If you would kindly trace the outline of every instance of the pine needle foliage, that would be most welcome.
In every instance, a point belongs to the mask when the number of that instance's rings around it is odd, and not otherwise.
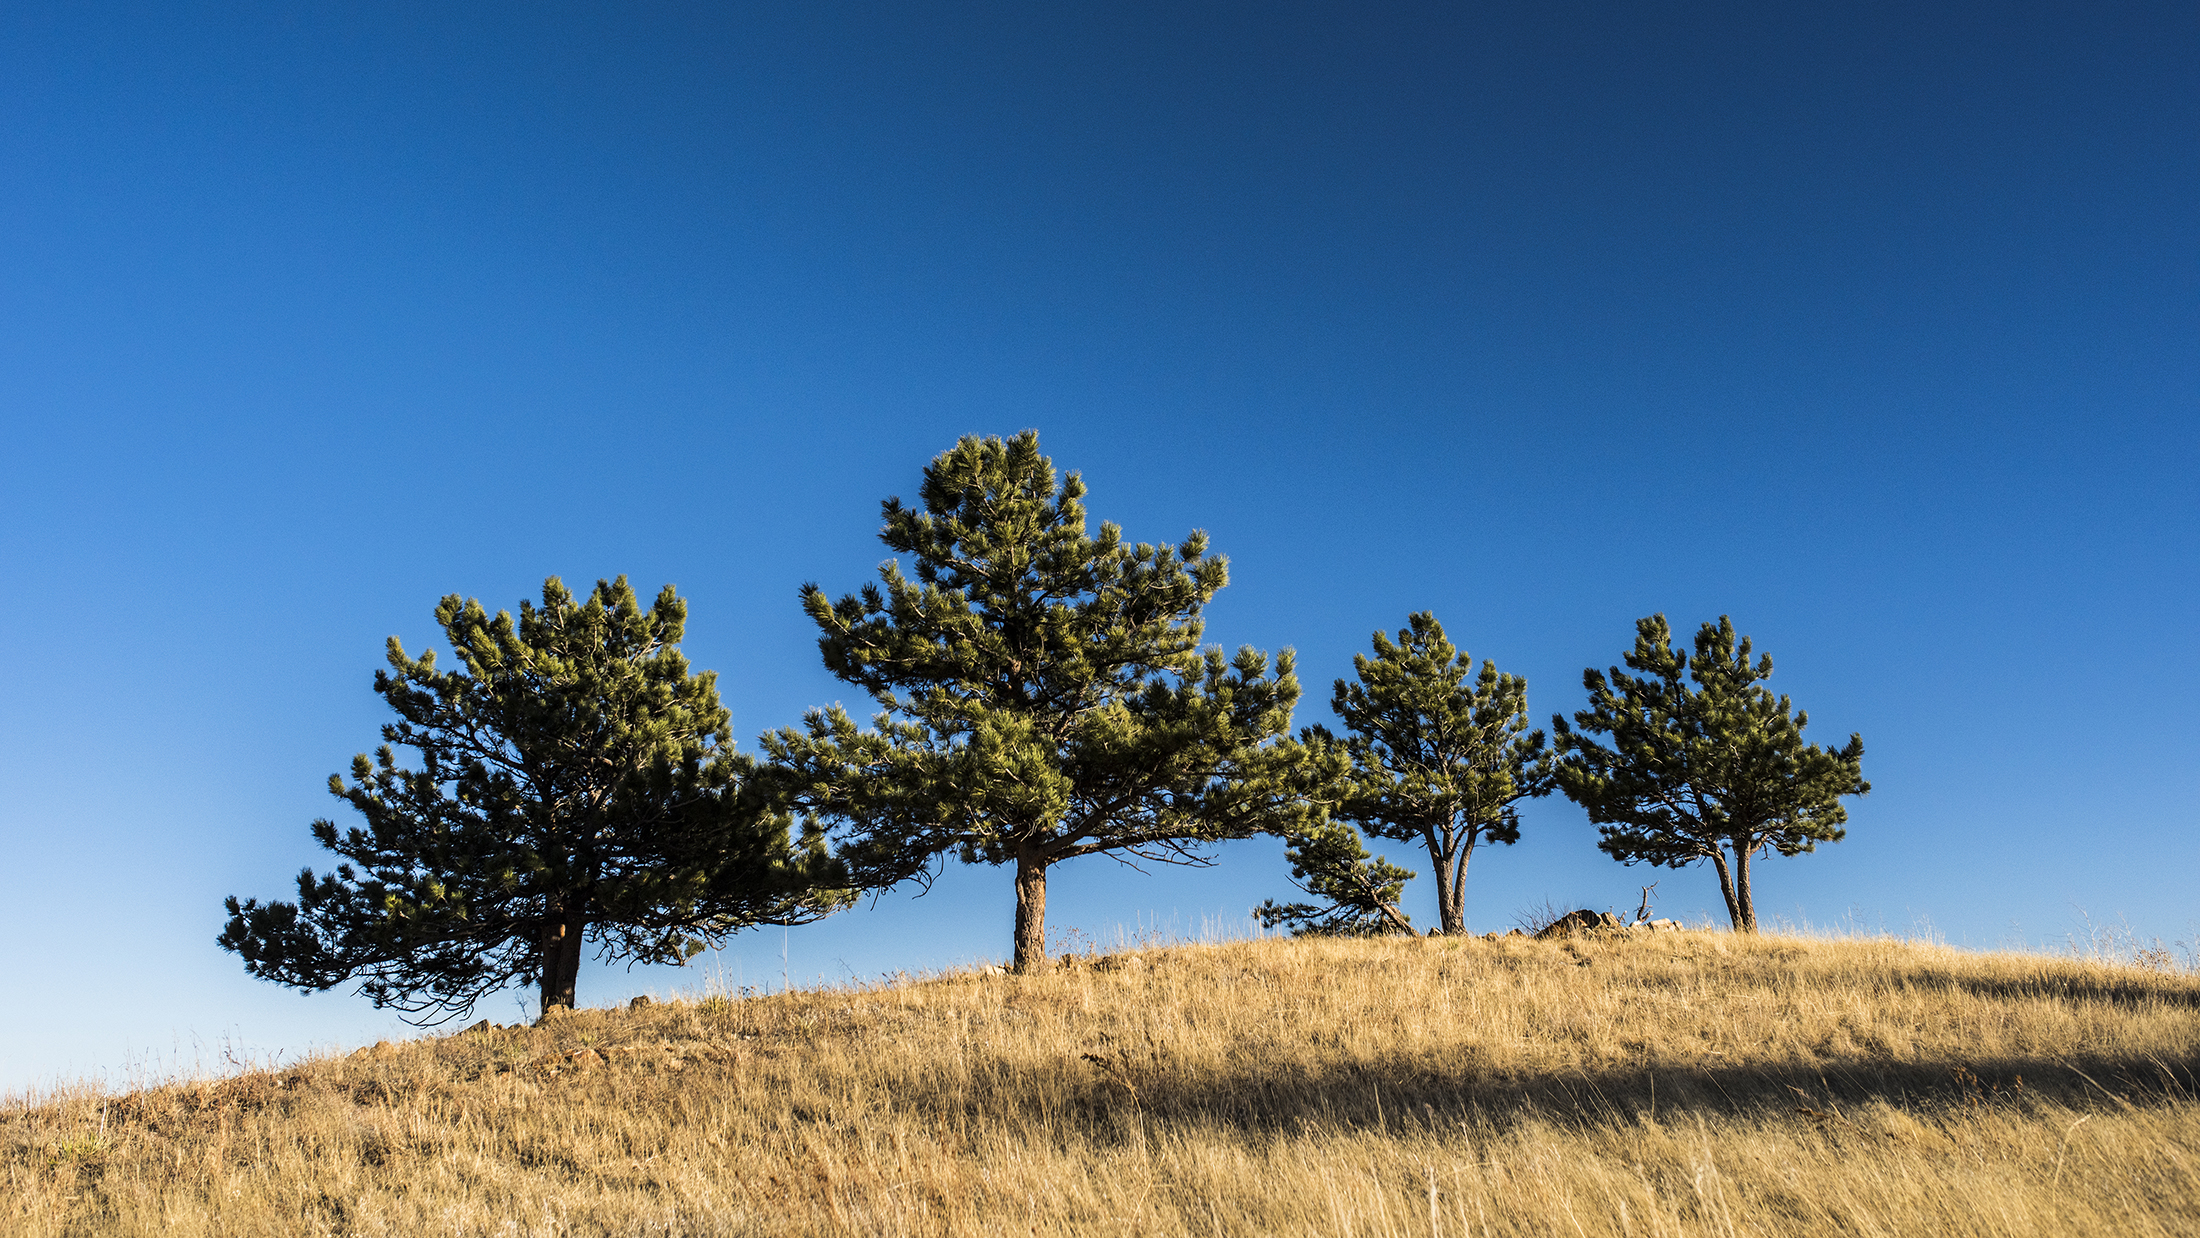
[[[1760,685],[1774,669],[1769,654],[1751,662],[1752,646],[1725,616],[1698,629],[1692,657],[1675,649],[1663,614],[1638,620],[1636,642],[1623,661],[1630,670],[1584,671],[1591,708],[1553,720],[1560,750],[1557,783],[1600,827],[1600,848],[1620,861],[1678,868],[1710,860],[1736,932],[1756,932],[1749,861],[1767,850],[1790,857],[1845,838],[1843,796],[1867,794],[1871,786],[1860,776],[1863,745],[1857,733],[1841,749],[1826,749],[1802,740],[1809,716]]]
[[[645,610],[624,577],[600,583],[582,603],[554,576],[544,584],[540,608],[523,601],[518,619],[450,594],[434,614],[462,668],[439,671],[433,650],[411,657],[393,635],[373,686],[396,713],[375,756],[355,756],[349,780],[334,774],[328,787],[366,820],[345,831],[327,819],[312,823],[314,839],[344,860],[329,874],[300,873],[297,902],[227,899],[229,921],[218,943],[241,956],[250,974],[311,993],[356,979],[371,1001],[431,1020],[466,1013],[479,998],[517,982],[538,983],[542,1008],[570,1007],[585,939],[607,959],[676,964],[745,925],[803,923],[845,904],[819,838],[790,841],[791,816],[762,793],[751,758],[735,752],[712,672],[693,673],[678,650],[687,608],[669,584]]]
[[[1271,898],[1254,909],[1255,919],[1265,928],[1288,927],[1294,936],[1368,936],[1387,933],[1416,934],[1408,918],[1398,906],[1405,884],[1416,875],[1368,852],[1356,830],[1341,821],[1322,821],[1288,839],[1286,853],[1293,879],[1303,891],[1322,902],[1280,904]]]
[[[1335,680],[1332,707],[1348,729],[1341,744],[1351,771],[1339,788],[1330,812],[1377,837],[1422,844],[1436,874],[1440,932],[1465,933],[1463,882],[1477,842],[1511,845],[1519,839],[1518,803],[1553,790],[1552,761],[1543,732],[1528,730],[1525,678],[1502,673],[1487,659],[1476,672],[1472,658],[1452,644],[1432,612],[1414,612],[1394,641],[1381,630],[1373,634],[1373,656],[1355,655],[1355,678]],[[1341,743],[1325,728],[1314,727],[1305,736],[1310,745],[1331,746]],[[1318,848],[1309,856],[1343,853]],[[1336,875],[1349,882],[1351,868]]]
[[[865,731],[838,705],[763,740],[806,809],[832,826],[856,880],[872,889],[931,877],[942,858],[1016,867],[1015,966],[1023,971],[1045,964],[1045,879],[1052,864],[1099,853],[1125,860],[1204,863],[1201,844],[1290,828],[1309,812],[1299,794],[1307,754],[1287,736],[1298,688],[1289,649],[1274,661],[1248,646],[1232,657],[1202,643],[1201,609],[1227,582],[1227,564],[1196,531],[1178,545],[1128,544],[1112,522],[1089,533],[1081,477],[1058,477],[1032,431],[1008,439],[965,437],[925,468],[918,505],[886,499],[880,540],[898,557],[880,567],[880,582],[834,601],[813,584],[802,592],[828,670],[870,694],[880,711]]]

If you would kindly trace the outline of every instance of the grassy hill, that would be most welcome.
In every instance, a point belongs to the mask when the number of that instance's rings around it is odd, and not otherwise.
[[[105,1098],[86,1093],[0,1113],[8,1185],[0,1223],[7,1234],[353,1234],[1202,1233],[1527,1235],[2200,1233],[2200,977],[1902,943],[1674,933],[1558,943],[1512,940],[1261,941],[1120,955],[1032,978],[971,973],[877,987],[573,1013],[538,1028],[470,1031],[307,1062],[292,1069]]]

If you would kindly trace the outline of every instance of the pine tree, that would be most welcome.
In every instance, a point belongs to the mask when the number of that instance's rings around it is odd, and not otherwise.
[[[1205,863],[1200,844],[1294,827],[1309,811],[1298,794],[1306,753],[1287,737],[1297,686],[1288,649],[1274,663],[1248,647],[1231,657],[1202,645],[1201,609],[1227,581],[1227,565],[1196,531],[1179,546],[1128,545],[1113,523],[1089,534],[1079,475],[1058,478],[1031,431],[1009,439],[966,437],[925,468],[918,507],[886,499],[881,541],[911,564],[914,580],[889,559],[877,584],[833,602],[814,584],[802,592],[827,668],[877,701],[875,728],[865,732],[838,706],[764,739],[801,803],[841,833],[840,851],[860,884],[874,889],[913,879],[927,882],[943,856],[1015,868],[1014,966],[1025,971],[1045,965],[1045,887],[1051,866],[1084,855]]]
[[[1575,729],[1553,717],[1561,752],[1558,785],[1602,827],[1600,847],[1619,861],[1679,868],[1708,859],[1715,867],[1734,930],[1756,932],[1749,860],[1768,849],[1790,857],[1845,837],[1843,796],[1866,794],[1860,734],[1837,751],[1803,743],[1808,717],[1759,684],[1773,673],[1769,655],[1751,664],[1752,643],[1737,636],[1729,617],[1703,624],[1695,638],[1693,659],[1673,648],[1666,618],[1657,615],[1638,621],[1635,645],[1623,660],[1633,672],[1585,670],[1591,708],[1574,714]],[[1610,736],[1608,747],[1591,735]]]
[[[571,1006],[585,940],[611,960],[679,963],[741,926],[812,920],[846,903],[818,837],[790,842],[791,815],[765,794],[751,759],[735,752],[712,672],[692,673],[678,649],[687,609],[669,585],[645,611],[623,576],[578,603],[556,577],[545,582],[539,609],[523,601],[519,620],[450,594],[434,614],[463,669],[439,671],[433,650],[412,658],[392,636],[373,685],[397,715],[375,757],[355,756],[349,781],[332,775],[329,790],[365,817],[365,828],[315,821],[315,840],[344,859],[331,874],[300,873],[296,903],[227,899],[230,920],[218,944],[241,955],[249,973],[311,993],[356,979],[375,1006],[446,1017],[517,981],[538,983],[542,1010]]]
[[[1512,844],[1519,838],[1518,801],[1547,794],[1553,789],[1551,763],[1542,731],[1527,731],[1525,679],[1497,671],[1486,659],[1475,676],[1472,658],[1452,645],[1431,612],[1413,613],[1394,642],[1380,630],[1373,635],[1374,656],[1355,655],[1355,681],[1335,681],[1332,705],[1349,732],[1342,742],[1352,773],[1337,793],[1332,815],[1354,822],[1371,835],[1424,845],[1436,874],[1440,932],[1465,933],[1463,882],[1477,842]],[[1330,744],[1338,742],[1322,727],[1309,731],[1309,741]]]
[[[1295,936],[1367,936],[1385,933],[1415,934],[1409,919],[1398,906],[1405,883],[1416,875],[1368,852],[1356,831],[1340,821],[1323,821],[1287,839],[1286,857],[1292,867],[1292,877],[1303,891],[1322,902],[1281,904],[1266,899],[1253,913],[1263,928],[1289,927]]]

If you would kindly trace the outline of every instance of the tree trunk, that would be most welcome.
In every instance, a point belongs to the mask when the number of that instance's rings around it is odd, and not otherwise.
[[[540,1007],[544,1014],[554,1008],[572,1008],[575,1004],[575,990],[585,925],[583,916],[553,906],[545,925],[543,935]]]
[[[1452,840],[1446,832],[1430,826],[1423,828],[1423,836],[1436,880],[1436,899],[1438,906],[1439,925],[1435,932],[1451,933],[1451,915],[1455,895],[1452,857],[1445,845]]]
[[[1754,847],[1746,846],[1744,840],[1737,840],[1735,850],[1735,884],[1734,905],[1737,910],[1735,925],[1737,932],[1754,934],[1759,930],[1754,912],[1750,875],[1750,860]]]
[[[1047,858],[1034,847],[1019,848],[1016,861],[1016,909],[1014,935],[1014,969],[1020,973],[1041,971],[1047,964],[1045,932],[1045,918]]]
[[[1470,832],[1459,845],[1452,864],[1438,864],[1439,886],[1438,890],[1440,929],[1444,935],[1464,935],[1466,931],[1463,913],[1463,886],[1475,839],[1474,834]]]
[[[1731,923],[1736,932],[1744,931],[1742,908],[1737,899],[1732,870],[1729,865],[1723,848],[1715,846],[1711,850],[1711,857],[1718,875],[1721,893],[1729,913]]]
[[[1378,905],[1382,913],[1392,926],[1405,935],[1414,936],[1418,935],[1411,925],[1409,920],[1394,905],[1377,899]]]

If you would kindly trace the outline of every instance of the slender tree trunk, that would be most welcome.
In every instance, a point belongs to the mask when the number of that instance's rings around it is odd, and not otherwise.
[[[1738,912],[1735,922],[1736,931],[1754,934],[1759,930],[1754,913],[1750,873],[1750,859],[1754,848],[1746,845],[1745,840],[1736,840],[1735,851],[1735,887],[1734,904]]]
[[[1016,909],[1014,935],[1014,967],[1020,974],[1040,971],[1047,965],[1045,929],[1046,880],[1048,860],[1035,846],[1019,848],[1016,860]]]
[[[1383,901],[1380,907],[1386,919],[1403,934],[1411,936],[1418,936],[1417,932],[1413,929],[1408,918],[1393,905]]]
[[[543,1014],[554,1008],[572,1008],[575,1004],[575,993],[585,922],[581,915],[553,905],[543,933],[540,1005]]]
[[[1732,872],[1723,849],[1715,846],[1711,851],[1711,857],[1718,875],[1721,893],[1729,912],[1731,925],[1738,932],[1744,931],[1742,908],[1737,899]]]
[[[1383,899],[1372,882],[1366,882],[1363,877],[1363,890],[1393,927],[1402,933],[1411,936],[1418,935],[1412,927],[1408,918],[1394,905]]]

